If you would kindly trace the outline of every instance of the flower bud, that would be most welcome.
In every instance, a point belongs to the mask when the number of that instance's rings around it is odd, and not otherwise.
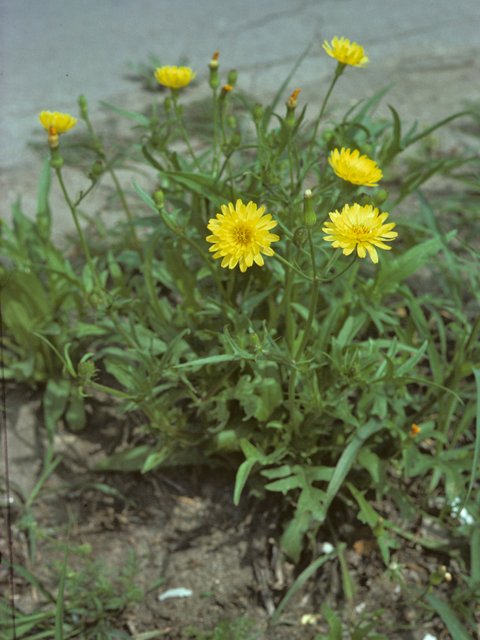
[[[231,70],[228,75],[227,82],[229,86],[235,87],[237,80],[238,75],[236,70]]]
[[[306,227],[300,226],[302,227],[297,228],[294,234],[293,239],[293,243],[297,246],[302,247],[307,242],[308,238],[308,231]]]
[[[236,148],[241,144],[242,138],[240,134],[238,133],[234,133],[231,139],[231,141],[230,143],[232,148]]]
[[[370,195],[365,193],[360,193],[356,199],[356,201],[359,205],[363,207],[372,204],[372,199]]]
[[[433,573],[429,576],[429,581],[431,585],[436,586],[440,585],[444,580],[446,576],[447,572],[446,566],[442,566],[442,567]],[[451,579],[451,575],[449,574],[450,575],[450,579]]]
[[[248,341],[251,346],[256,347],[259,343],[260,341],[258,336],[256,333],[252,333],[248,335]]]
[[[86,98],[84,95],[80,95],[78,99],[78,102],[80,110],[80,115],[82,119],[87,119],[88,115],[88,103]]]
[[[301,90],[297,88],[291,95],[287,101],[287,107],[289,107],[293,109],[295,109],[297,105],[297,98]]]
[[[225,101],[225,100],[227,96],[232,90],[233,87],[227,84],[222,87],[221,92],[219,97],[219,101]]]
[[[312,193],[310,189],[307,189],[304,194],[304,200],[303,221],[306,228],[312,228],[316,224],[317,218],[314,210],[312,198]]]
[[[236,128],[237,123],[236,118],[232,115],[227,118],[227,123],[229,128],[233,130]]]
[[[256,103],[253,108],[253,118],[254,122],[258,125],[262,121],[264,112],[263,107],[260,103]]]
[[[389,193],[387,190],[381,190],[373,197],[372,201],[372,205],[375,207],[379,207],[381,205],[388,199]]]
[[[160,210],[163,209],[164,205],[164,192],[160,189],[156,189],[154,193],[153,194],[153,198],[156,208]]]
[[[289,98],[286,103],[287,108],[287,112],[285,120],[285,124],[292,129],[295,125],[295,117],[294,113],[297,105],[297,99],[300,89],[298,89],[293,92]]]
[[[220,86],[220,82],[218,74],[218,68],[219,64],[218,61],[219,51],[217,50],[214,54],[209,64],[210,71],[209,84],[212,89],[216,89]]]
[[[88,176],[90,180],[95,181],[99,179],[103,173],[104,172],[104,168],[103,164],[100,160],[96,160],[92,165],[90,173],[89,172]]]
[[[416,438],[416,437],[420,432],[421,430],[422,429],[415,424],[412,424],[411,430],[410,431],[408,435],[412,439]]]

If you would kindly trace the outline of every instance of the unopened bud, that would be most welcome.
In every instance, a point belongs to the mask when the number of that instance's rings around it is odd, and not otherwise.
[[[231,70],[228,75],[227,81],[229,86],[235,87],[237,81],[238,75],[236,70]]]
[[[222,87],[221,92],[219,98],[219,100],[223,101],[225,100],[227,95],[232,91],[233,87],[227,84]]]
[[[80,115],[82,119],[86,119],[88,114],[88,103],[86,98],[84,95],[80,95],[78,99],[78,102],[80,110]]]
[[[227,123],[230,129],[235,129],[237,124],[236,119],[236,118],[232,115],[227,118]]]
[[[356,199],[356,201],[359,205],[363,207],[372,204],[372,199],[370,195],[365,193],[361,193]]]
[[[433,573],[429,576],[429,581],[431,585],[436,586],[440,585],[444,580],[446,575],[447,575],[447,571],[446,566],[442,566],[442,567]],[[450,575],[450,579],[451,579],[451,575],[449,574]]]
[[[294,234],[293,239],[293,243],[297,246],[302,247],[307,242],[308,238],[308,231],[306,227],[300,226],[302,227],[297,228]]]
[[[295,125],[295,109],[297,105],[297,99],[300,89],[294,91],[289,98],[286,103],[287,109],[287,113],[285,119],[285,124],[292,129]]]
[[[160,210],[163,209],[164,205],[164,193],[161,189],[157,189],[153,194],[153,198],[156,208]]]
[[[255,124],[259,124],[262,121],[264,113],[263,107],[260,103],[256,103],[253,108],[253,119],[255,123]]]
[[[219,64],[218,60],[219,54],[219,50],[216,50],[213,55],[211,60],[209,64],[210,69],[214,68],[218,68]]]
[[[92,181],[95,181],[99,179],[103,173],[104,172],[104,168],[103,164],[100,160],[96,160],[92,165],[91,170],[88,176]]]
[[[312,193],[310,189],[307,189],[304,194],[304,204],[303,219],[304,225],[308,228],[312,228],[316,224],[317,218],[314,210],[312,198]]]
[[[389,193],[387,190],[381,190],[377,193],[376,193],[372,200],[372,204],[375,208],[381,205],[388,199]]]
[[[231,139],[231,143],[230,143],[232,148],[236,148],[241,144],[242,138],[240,134],[238,133],[234,133]]]
[[[296,89],[291,95],[287,101],[286,106],[295,109],[297,105],[297,98],[300,92],[300,89]]]
[[[259,343],[260,341],[258,336],[256,333],[252,333],[248,335],[248,341],[251,346],[256,347]]]
[[[411,429],[409,433],[409,437],[413,439],[420,433],[421,430],[422,429],[415,424],[412,424],[412,425]]]
[[[217,89],[220,85],[220,81],[218,73],[218,68],[219,64],[218,61],[219,51],[216,51],[213,56],[209,64],[210,71],[209,84],[212,89]]]

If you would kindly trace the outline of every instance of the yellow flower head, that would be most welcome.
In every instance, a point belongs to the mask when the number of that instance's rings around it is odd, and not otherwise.
[[[60,134],[66,132],[76,124],[77,119],[67,114],[56,112],[53,113],[49,111],[42,111],[39,115],[39,120],[50,135],[55,134]]]
[[[337,176],[356,185],[361,185],[371,187],[378,186],[378,182],[383,176],[381,171],[373,160],[369,159],[366,155],[361,156],[358,150],[351,151],[347,149],[342,148],[340,154],[338,149],[333,150],[329,158],[329,162]]]
[[[165,66],[156,69],[154,76],[161,85],[168,87],[171,89],[180,89],[188,85],[196,75],[189,67]]]
[[[207,227],[213,234],[205,239],[215,245],[210,248],[210,252],[216,252],[213,258],[223,258],[221,267],[233,269],[239,263],[242,273],[255,262],[259,267],[265,263],[261,254],[271,256],[275,254],[270,247],[271,243],[281,239],[276,235],[269,233],[270,229],[274,228],[277,224],[270,215],[263,216],[265,207],[257,209],[257,205],[250,201],[246,206],[239,198],[234,206],[231,202],[228,206],[222,205],[222,214],[217,214],[215,219],[210,219]]]
[[[375,247],[387,250],[391,250],[390,246],[385,245],[383,241],[389,241],[397,237],[397,233],[391,231],[396,223],[383,224],[389,214],[384,212],[380,214],[377,208],[373,209],[372,205],[362,206],[356,203],[352,206],[345,205],[341,213],[337,211],[329,213],[331,222],[326,222],[322,230],[330,235],[323,237],[325,241],[332,242],[333,248],[343,248],[343,255],[350,255],[356,248],[359,258],[365,258],[367,250],[374,264],[378,262],[378,256]]]
[[[364,48],[354,42],[350,44],[349,39],[334,37],[330,45],[325,39],[323,47],[328,54],[339,62],[345,65],[349,65],[357,67],[363,67],[368,64],[369,60],[364,54]]]

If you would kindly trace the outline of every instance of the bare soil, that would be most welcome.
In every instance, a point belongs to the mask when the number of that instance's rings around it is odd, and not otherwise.
[[[282,615],[283,623],[269,629],[269,619],[299,574],[315,559],[311,544],[296,567],[283,556],[278,541],[292,507],[270,495],[264,500],[248,496],[247,490],[238,508],[233,505],[234,472],[228,469],[178,468],[142,475],[138,473],[97,473],[92,468],[105,456],[129,444],[136,428],[111,406],[91,398],[89,426],[80,434],[67,433],[60,422],[55,447],[63,459],[33,505],[37,536],[34,566],[30,565],[29,537],[17,527],[23,508],[19,487],[40,474],[45,445],[45,430],[42,424],[39,396],[15,387],[7,397],[9,441],[11,445],[12,527],[14,562],[31,570],[54,594],[58,586],[49,567],[63,559],[64,547],[51,541],[67,542],[67,523],[71,523],[70,546],[89,545],[89,560],[102,559],[106,567],[119,571],[132,550],[140,561],[137,582],[146,595],[134,608],[115,612],[109,624],[135,637],[142,632],[157,630],[165,640],[178,640],[193,636],[192,626],[200,632],[211,631],[221,619],[245,616],[253,622],[246,638],[259,631],[265,640],[314,640],[317,633],[327,634],[329,628],[321,614],[323,602],[353,624],[383,608],[382,621],[377,630],[393,640],[421,640],[427,632],[442,640],[451,637],[437,616],[428,621],[424,612],[388,575],[375,542],[341,503],[333,504],[330,514],[339,540],[347,543],[345,557],[356,595],[349,601],[345,597],[339,560],[327,561],[290,601]],[[438,586],[437,596],[446,596],[460,578],[457,561],[400,538],[401,546],[395,555],[408,588],[426,586],[430,573],[445,564],[453,576],[453,583]],[[407,530],[431,538],[435,533],[427,519],[419,517],[404,523],[390,503],[374,503],[375,509]],[[15,606],[22,613],[32,611],[41,601],[42,595],[18,575],[15,579]],[[6,558],[8,545],[6,509],[0,510],[0,548]],[[190,589],[192,596],[159,601],[157,596],[172,588]],[[317,556],[325,542],[335,543],[326,527],[321,529],[315,542]],[[9,590],[6,565],[0,565],[0,591],[6,599]],[[78,554],[70,553],[68,569],[80,571],[84,562]],[[90,483],[102,483],[115,489],[123,498],[95,489]],[[414,482],[405,490],[422,493],[422,487]],[[164,577],[164,581],[154,589],[149,588]],[[313,624],[303,624],[308,613]]]

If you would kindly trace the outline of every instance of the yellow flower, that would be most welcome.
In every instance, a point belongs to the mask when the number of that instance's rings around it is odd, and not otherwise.
[[[332,222],[326,222],[322,230],[332,235],[323,237],[324,241],[333,242],[332,246],[336,248],[343,248],[343,255],[350,255],[356,248],[359,258],[365,258],[367,250],[374,264],[378,262],[378,256],[375,247],[387,250],[391,250],[390,246],[385,245],[383,241],[389,241],[397,237],[397,233],[391,231],[396,223],[383,224],[389,214],[384,212],[380,214],[377,208],[373,209],[372,205],[362,206],[356,203],[352,206],[345,205],[341,213],[337,211],[328,213]]]
[[[56,112],[53,113],[49,111],[42,111],[39,115],[39,120],[50,135],[60,134],[66,132],[76,124],[77,119],[67,114]]]
[[[196,75],[189,67],[165,66],[156,69],[154,76],[161,85],[168,87],[171,89],[180,89],[188,85]]]
[[[329,162],[337,176],[356,185],[361,185],[371,187],[378,186],[378,181],[384,176],[373,160],[369,159],[366,155],[360,156],[359,151],[355,149],[352,153],[349,149],[342,148],[340,154],[338,149],[332,151]]]
[[[257,205],[251,201],[246,205],[238,198],[235,209],[231,202],[228,206],[222,205],[222,214],[217,214],[215,219],[210,219],[207,227],[214,235],[209,236],[205,239],[215,245],[210,248],[210,252],[216,252],[213,258],[223,258],[221,267],[233,269],[239,263],[242,273],[255,262],[259,267],[265,263],[261,254],[271,256],[275,254],[270,247],[271,243],[280,240],[278,236],[268,232],[277,225],[270,214],[263,217],[265,206],[257,209]]]
[[[325,40],[323,47],[328,54],[339,62],[345,65],[349,65],[357,67],[365,67],[370,60],[364,55],[364,48],[354,42],[351,45],[349,39],[334,37],[331,43],[331,45]]]
[[[412,425],[411,429],[409,433],[409,437],[413,439],[421,432],[421,428],[415,424],[412,424]]]

